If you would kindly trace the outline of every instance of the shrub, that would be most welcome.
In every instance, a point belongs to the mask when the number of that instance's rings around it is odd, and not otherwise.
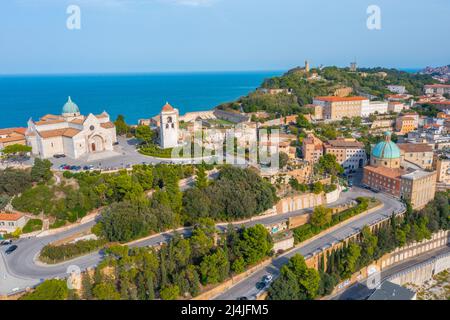
[[[25,233],[30,233],[32,232],[41,230],[42,228],[43,223],[42,220],[38,219],[30,219],[24,227],[23,226],[22,232]]]
[[[40,255],[41,260],[48,263],[56,263],[72,259],[76,257],[99,249],[106,244],[106,240],[82,240],[75,243],[71,243],[58,246],[48,245],[43,248]]]

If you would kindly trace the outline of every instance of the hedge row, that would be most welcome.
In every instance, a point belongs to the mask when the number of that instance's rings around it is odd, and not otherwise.
[[[309,223],[303,225],[294,229],[293,229],[295,241],[297,243],[299,243],[309,239],[318,234],[322,231],[350,218],[364,212],[368,209],[370,199],[362,197],[357,198],[358,204],[354,207],[343,211],[339,213],[332,216],[331,223],[322,227],[315,226]]]
[[[50,245],[45,246],[42,250],[40,255],[40,259],[45,262],[51,264],[57,263],[72,259],[79,256],[86,254],[93,251],[98,250],[106,244],[106,240],[82,240],[75,243],[71,243],[58,246]]]

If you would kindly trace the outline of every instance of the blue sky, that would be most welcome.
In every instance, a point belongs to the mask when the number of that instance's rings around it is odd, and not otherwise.
[[[361,66],[418,67],[450,64],[450,19],[450,0],[219,0],[5,0],[0,2],[0,73],[55,73],[144,72],[243,70],[283,70],[302,64],[305,59],[309,59],[312,65],[346,65],[355,58]],[[66,25],[66,9],[71,3],[81,7],[81,30],[67,30]],[[368,30],[366,26],[367,15],[366,10],[371,3],[381,7],[382,30]]]

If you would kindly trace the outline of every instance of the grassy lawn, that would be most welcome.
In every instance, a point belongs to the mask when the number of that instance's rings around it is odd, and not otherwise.
[[[43,223],[42,220],[38,219],[30,219],[24,227],[23,226],[22,233],[24,233],[24,234],[33,232],[41,230],[42,228]]]

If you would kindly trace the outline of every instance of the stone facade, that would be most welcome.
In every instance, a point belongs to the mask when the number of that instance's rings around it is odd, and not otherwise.
[[[362,97],[345,97],[327,96],[323,97],[314,97],[313,104],[323,106],[323,119],[333,121],[341,120],[345,117],[351,118],[361,116],[362,109],[363,105],[369,103],[369,99]]]
[[[71,158],[76,159],[88,154],[105,151],[112,151],[114,145],[117,141],[115,125],[110,120],[109,115],[105,112],[99,115],[90,114],[86,116],[81,115],[76,105],[71,101],[69,96],[69,101],[66,103],[65,108],[69,105],[73,112],[63,112],[61,116],[48,114],[43,117],[38,121],[29,120],[26,135],[27,144],[32,147],[32,153],[41,158],[49,158],[58,154],[63,154]]]
[[[178,132],[179,128],[179,110],[174,108],[168,103],[163,107],[160,114],[160,145],[162,149],[171,148],[178,146],[178,142],[179,134]]]

